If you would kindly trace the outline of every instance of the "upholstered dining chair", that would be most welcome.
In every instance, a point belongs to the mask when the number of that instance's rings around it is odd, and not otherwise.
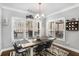
[[[13,45],[14,47],[15,53],[16,51],[15,55],[20,55],[25,56],[25,54],[23,54],[27,52],[27,49],[22,48],[21,46],[17,46],[15,42]]]

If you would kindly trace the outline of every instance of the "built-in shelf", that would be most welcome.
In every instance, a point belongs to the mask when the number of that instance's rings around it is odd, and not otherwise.
[[[66,21],[66,30],[69,31],[78,31],[79,30],[78,25],[79,27],[79,21]]]

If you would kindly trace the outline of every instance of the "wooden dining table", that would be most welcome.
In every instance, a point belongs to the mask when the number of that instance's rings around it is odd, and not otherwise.
[[[40,38],[38,39],[30,39],[26,40],[29,42],[25,43],[23,43],[19,44],[23,47],[21,48],[30,48],[30,55],[33,56],[33,47],[38,45],[42,43],[44,43],[50,40],[55,40],[57,38]]]

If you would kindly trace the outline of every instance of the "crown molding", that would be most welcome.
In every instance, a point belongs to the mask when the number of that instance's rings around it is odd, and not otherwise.
[[[14,11],[21,13],[25,13],[23,14],[29,13],[29,12],[18,9],[6,6],[0,5],[1,8],[9,10]]]
[[[75,8],[79,7],[79,4],[76,4],[72,6],[66,8],[53,13],[52,13],[46,17],[50,17],[50,16],[58,14],[63,12],[68,11]]]

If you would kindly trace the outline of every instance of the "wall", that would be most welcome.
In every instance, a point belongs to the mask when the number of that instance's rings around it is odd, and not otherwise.
[[[11,34],[11,29],[12,31],[11,27],[11,23],[12,19],[10,18],[15,17],[20,17],[25,18],[25,15],[27,14],[23,14],[18,12],[5,9],[2,9],[2,22],[6,17],[8,20],[8,25],[4,26],[6,25],[2,24],[2,49],[3,49],[7,48],[12,47],[12,43]]]
[[[66,43],[70,45],[69,46],[73,47],[74,48],[79,49],[78,44],[79,46],[79,31],[66,31]],[[68,11],[67,11],[54,15],[51,16],[53,17],[49,17],[48,20],[51,19],[59,18],[64,17],[67,19],[69,18],[76,17],[74,18],[79,18],[79,7],[76,8]]]
[[[0,51],[1,49],[1,7],[0,9]]]

